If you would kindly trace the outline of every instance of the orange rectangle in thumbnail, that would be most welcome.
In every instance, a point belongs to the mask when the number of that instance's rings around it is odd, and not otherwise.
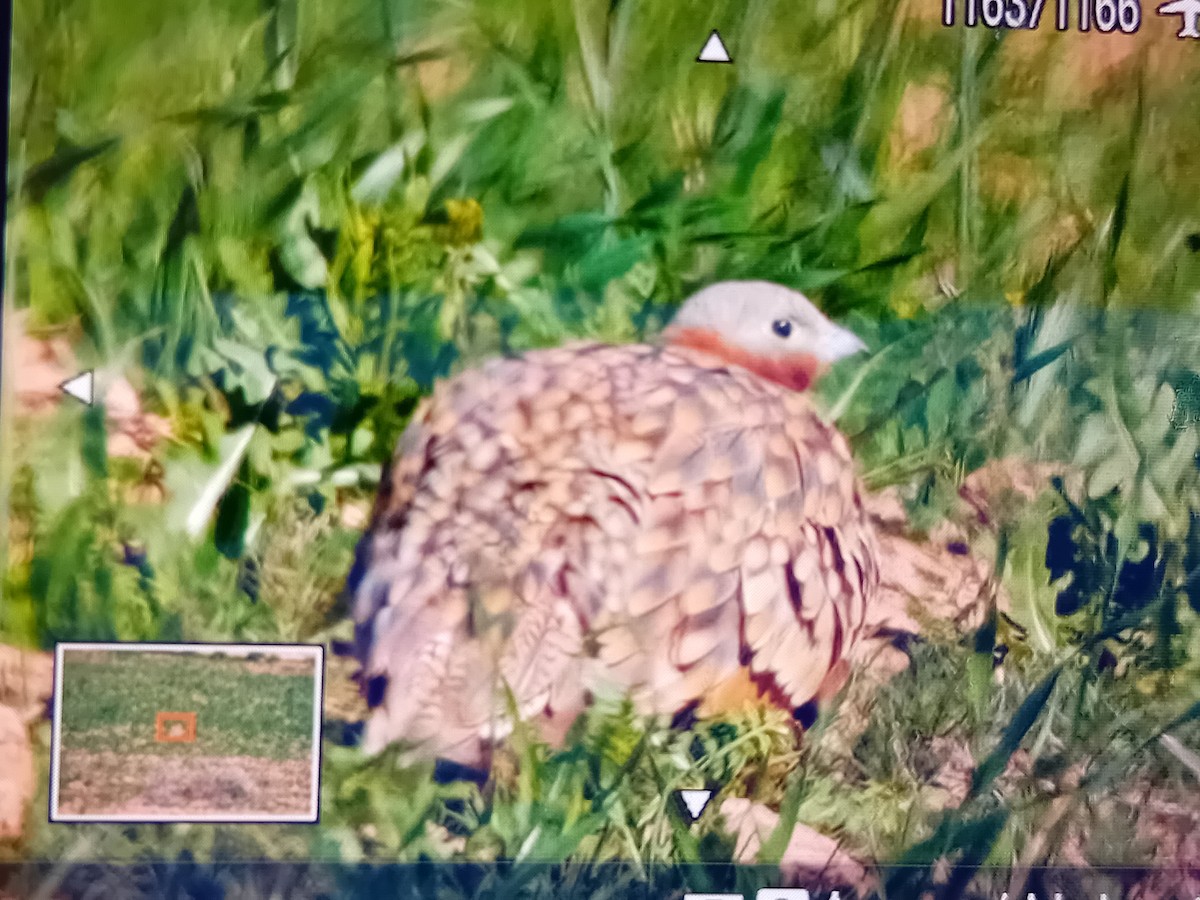
[[[182,742],[187,743],[194,742],[196,738],[196,712],[158,712],[156,716],[155,731],[155,742]]]

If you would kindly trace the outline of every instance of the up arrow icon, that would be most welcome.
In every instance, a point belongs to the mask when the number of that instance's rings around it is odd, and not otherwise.
[[[718,31],[714,29],[711,33],[700,52],[697,61],[704,63],[732,63],[733,61]]]

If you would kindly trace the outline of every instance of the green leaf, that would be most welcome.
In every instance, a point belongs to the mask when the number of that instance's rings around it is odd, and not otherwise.
[[[1181,481],[1193,468],[1200,439],[1196,427],[1192,426],[1178,433],[1169,451],[1157,455],[1150,465],[1150,475],[1158,491],[1165,496],[1175,496],[1179,489]]]
[[[793,286],[798,290],[804,292],[816,291],[834,284],[851,274],[852,270],[840,268],[821,269],[817,268],[805,268],[796,273],[792,280]]]
[[[1108,457],[1100,462],[1090,475],[1088,481],[1088,496],[1093,499],[1103,497],[1116,488],[1129,482],[1136,476],[1138,465],[1137,456],[1123,445],[1115,445]]]
[[[1057,591],[1050,583],[1050,573],[1045,564],[1048,540],[1047,523],[1057,511],[1057,498],[1050,495],[1028,510],[1015,530],[1010,542],[1005,571],[1005,583],[1010,599],[1009,617],[1025,631],[1028,647],[1040,654],[1051,654],[1060,649],[1059,617],[1056,612]]]
[[[925,412],[928,437],[931,443],[945,438],[949,431],[952,414],[957,405],[957,382],[952,373],[944,372],[935,380],[928,393]]]
[[[1016,368],[1013,375],[1013,383],[1018,384],[1030,378],[1039,371],[1048,366],[1065,354],[1071,347],[1073,341],[1064,341],[1023,361]]]
[[[590,291],[600,291],[610,282],[625,275],[640,261],[646,257],[649,242],[642,238],[630,238],[617,241],[606,246],[597,247],[586,255],[578,264],[578,277],[581,287]]]
[[[242,470],[242,479],[232,484],[219,503],[214,530],[214,544],[225,557],[232,559],[239,559],[244,551],[246,535],[250,518],[250,491],[245,481],[248,473],[244,464]]]
[[[1096,413],[1086,419],[1080,431],[1076,447],[1075,463],[1085,468],[1093,466],[1113,453],[1117,445],[1116,435],[1106,415],[1102,413]]]
[[[193,538],[199,537],[206,529],[218,504],[229,488],[241,465],[256,429],[255,424],[247,424],[237,431],[226,435],[220,441],[217,464],[213,465],[195,456],[178,458],[167,466],[166,483],[170,498],[165,519],[168,529],[183,531]]]
[[[81,454],[88,474],[94,479],[103,480],[108,474],[107,437],[107,424],[103,404],[93,404],[84,409]]]
[[[358,179],[350,194],[357,203],[380,203],[387,198],[401,177],[408,164],[425,145],[425,136],[418,132],[414,132],[377,156]]]
[[[295,205],[289,212],[280,229],[279,240],[279,257],[284,269],[300,285],[311,290],[324,287],[328,277],[328,262],[309,232],[308,223],[310,217],[314,220],[318,218],[319,205],[314,188],[309,183],[301,193]]]
[[[236,126],[255,121],[265,114],[278,112],[291,102],[291,93],[286,91],[264,91],[245,100],[210,106],[199,107],[169,116],[169,120],[182,123],[198,122],[219,124],[225,126]]]
[[[514,248],[537,247],[557,244],[561,241],[574,241],[584,238],[590,239],[613,223],[612,217],[596,212],[588,212],[565,216],[552,224],[527,228],[515,239]]]
[[[213,348],[233,364],[232,370],[227,368],[224,373],[229,377],[223,386],[228,393],[239,386],[243,389],[246,402],[253,405],[264,402],[271,394],[278,379],[268,364],[265,354],[255,347],[236,341],[219,338],[214,341]]]
[[[969,799],[979,797],[1006,768],[1011,758],[1041,714],[1056,686],[1062,670],[1061,666],[1055,668],[1022,703],[1005,729],[997,745],[977,768],[974,774]]]
[[[79,167],[113,149],[121,143],[121,137],[111,137],[93,143],[81,146],[72,145],[59,150],[50,157],[31,167],[25,175],[21,188],[32,202],[41,202],[50,190],[66,181]],[[16,185],[9,183],[8,194],[11,201]]]
[[[986,862],[1003,831],[1009,816],[1009,810],[1003,809],[991,813],[977,820],[966,823],[957,831],[955,845],[963,850],[963,855],[952,870],[946,888],[946,896],[962,896],[967,886],[981,866]]]
[[[779,865],[797,825],[800,807],[806,793],[807,785],[805,779],[797,772],[789,784],[779,811],[779,820],[775,828],[762,844],[757,860],[761,864]]]

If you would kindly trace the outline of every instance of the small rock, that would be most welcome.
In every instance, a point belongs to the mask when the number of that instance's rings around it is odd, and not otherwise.
[[[797,822],[780,862],[781,873],[789,880],[807,880],[820,886],[867,888],[872,883],[865,866],[840,848],[836,840]],[[748,864],[759,863],[758,855],[764,841],[768,839],[779,824],[779,815],[768,807],[744,798],[728,798],[721,804],[720,813],[735,838],[735,857],[739,862]]]

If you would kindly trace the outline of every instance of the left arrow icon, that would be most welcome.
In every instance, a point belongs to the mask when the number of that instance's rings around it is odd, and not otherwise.
[[[59,387],[61,391],[87,405],[91,405],[94,401],[95,378],[93,370],[88,370],[73,377],[61,383]]]

